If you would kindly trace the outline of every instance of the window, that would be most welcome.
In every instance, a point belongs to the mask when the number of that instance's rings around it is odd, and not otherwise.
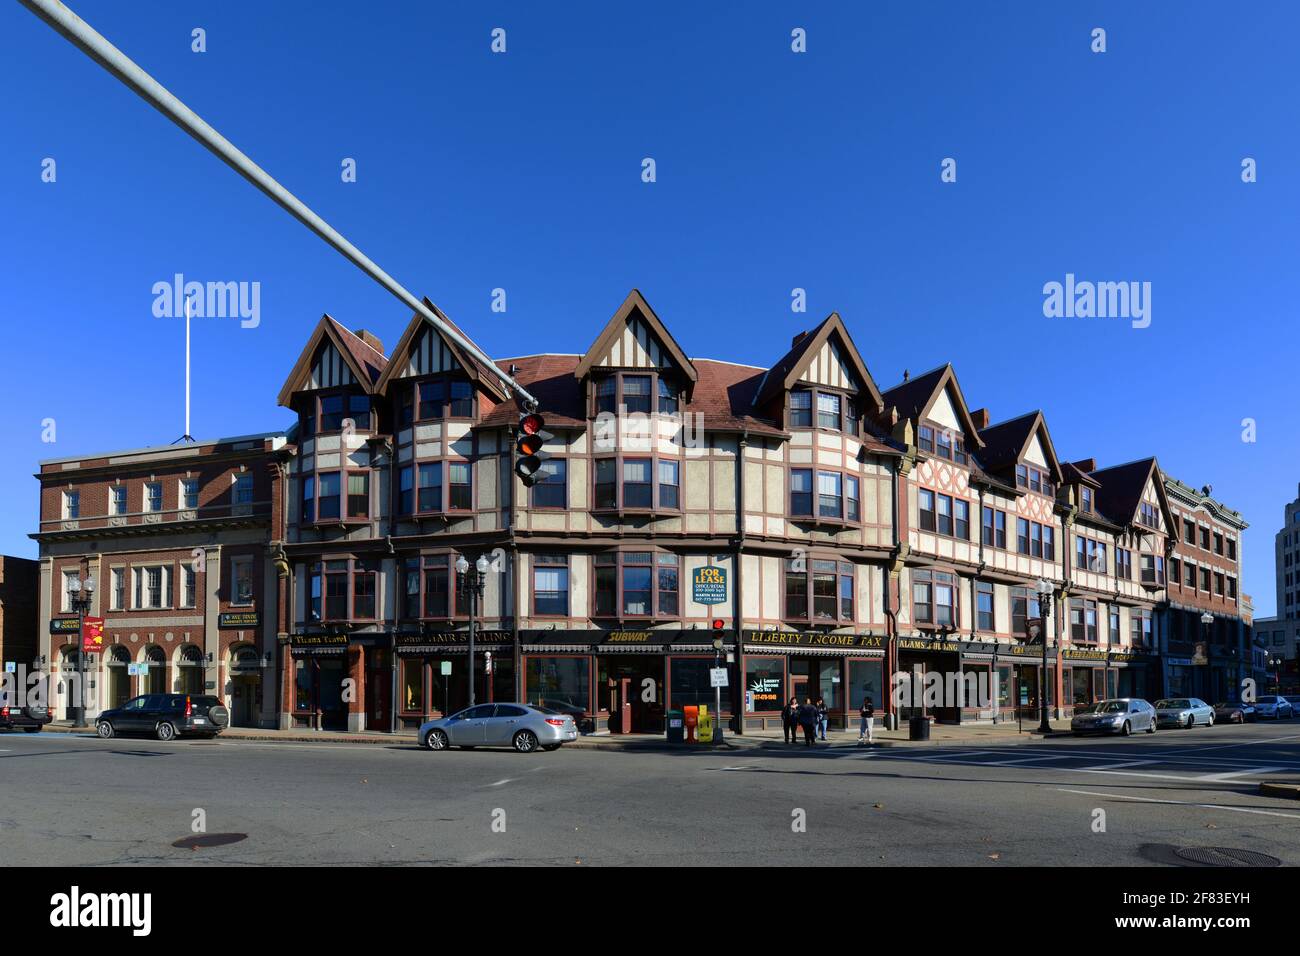
[[[63,494],[63,519],[75,519],[79,518],[79,491],[65,491]]]
[[[1222,597],[1225,592],[1225,576],[1221,573],[1216,572],[1214,575],[1214,593],[1218,596]]]
[[[198,505],[199,492],[197,479],[189,478],[181,479],[179,492],[181,503],[181,507],[187,509],[196,509]]]
[[[623,499],[624,507],[629,508],[649,509],[652,505],[652,496],[653,492],[651,467],[653,462],[649,459],[623,459]]]
[[[1216,531],[1213,535],[1213,549],[1216,554],[1223,555],[1224,553],[1224,536]]]
[[[340,474],[336,472],[320,473],[317,477],[319,484],[319,496],[317,504],[317,510],[318,520],[324,521],[340,519]]]
[[[419,421],[442,419],[445,415],[446,383],[443,379],[419,383],[418,388],[419,403],[418,405]]]
[[[334,560],[323,562],[324,576],[325,620],[346,620],[348,616],[348,560]]]
[[[117,515],[122,515],[126,514],[128,509],[127,498],[127,487],[118,485],[111,488],[110,499],[110,514]]]
[[[404,563],[404,579],[402,616],[408,619],[423,619],[452,618],[454,611],[454,605],[451,598],[453,578],[451,568],[451,558],[448,554],[406,559]]]
[[[1121,643],[1121,635],[1120,612],[1118,608],[1112,605],[1109,610],[1109,622],[1108,641],[1113,645],[1117,645]]]
[[[1027,637],[1027,623],[1029,619],[1041,619],[1041,611],[1039,598],[1036,591],[1026,588],[1011,588],[1011,597],[1012,633],[1014,637]]]
[[[622,552],[615,554],[599,554],[594,557],[595,616],[646,617],[675,617],[680,613],[679,580],[680,559],[677,555],[646,552]]]
[[[563,555],[549,555],[539,554],[533,556],[533,614],[540,616],[567,616],[569,612],[569,579],[568,558]]]
[[[472,510],[471,464],[467,462],[448,462],[449,486],[448,507],[452,510]]]
[[[983,510],[983,521],[982,540],[985,545],[1002,549],[1006,549],[1006,512],[986,506]]]
[[[1076,567],[1082,570],[1086,570],[1101,574],[1107,573],[1107,544],[1079,535],[1076,539]]]
[[[1147,527],[1154,529],[1159,529],[1160,525],[1158,515],[1155,506],[1147,502],[1143,502],[1140,507],[1139,519],[1139,523]]]
[[[419,483],[417,504],[420,513],[439,512],[443,510],[442,478],[443,466],[441,462],[418,464],[418,477]]]
[[[1087,487],[1081,487],[1081,510],[1088,513],[1094,512],[1093,490]]]
[[[1017,487],[1027,488],[1029,484],[1028,467],[1022,464],[1016,465],[1016,483]]]
[[[311,523],[315,521],[315,480],[313,475],[305,475],[301,481],[302,497],[300,523]]]
[[[836,394],[817,392],[818,427],[838,431],[842,431],[842,397]]]
[[[617,463],[615,459],[601,459],[596,461],[595,478],[595,505],[597,509],[614,509],[618,508],[616,474]]]
[[[658,413],[666,415],[676,415],[679,411],[679,389],[675,384],[660,376],[658,380]]]
[[[397,514],[402,515],[411,515],[414,499],[414,468],[408,465],[398,468],[398,481]]]
[[[1018,518],[1017,523],[1017,552],[1037,558],[1055,560],[1054,530],[1048,526]]]
[[[820,517],[842,518],[843,514],[842,495],[842,477],[839,473],[827,472],[818,472],[818,513]]]
[[[1140,648],[1150,648],[1152,643],[1152,611],[1148,609],[1140,609],[1134,608],[1129,611],[1130,621],[1130,639],[1132,646]]]
[[[1074,643],[1094,644],[1098,643],[1097,618],[1097,605],[1096,601],[1073,598],[1070,601],[1070,616],[1071,638]]]
[[[254,599],[253,584],[253,558],[249,556],[240,556],[231,559],[232,590],[230,600],[233,605],[251,605]]]
[[[149,566],[133,569],[134,609],[156,609],[171,607],[171,568],[167,566]]]
[[[659,504],[661,508],[679,509],[679,472],[680,464],[677,460],[662,459],[658,461],[659,477]]]
[[[344,399],[342,395],[329,395],[320,397],[320,429],[321,433],[341,431],[344,416]]]
[[[350,472],[347,476],[348,487],[347,502],[347,517],[351,519],[365,519],[369,517],[370,507],[369,484],[369,473],[354,473]]]
[[[1196,586],[1196,566],[1186,562],[1184,566],[1185,572],[1185,576],[1184,583],[1185,587],[1195,590]]]
[[[145,512],[160,512],[162,509],[162,485],[158,482],[150,482],[145,484],[144,488],[145,494],[144,498]]]
[[[612,376],[601,380],[597,383],[596,398],[597,414],[603,413],[614,414],[617,409],[617,377]]]
[[[371,620],[376,617],[376,593],[378,573],[378,566],[376,562],[358,559],[354,559],[352,579],[352,619]]]
[[[848,521],[860,521],[860,506],[859,479],[852,476],[845,476],[846,501],[847,515]]]
[[[946,627],[954,625],[957,612],[955,574],[933,571],[912,571],[913,622],[919,624],[932,624]]]
[[[812,516],[812,471],[804,469],[795,469],[790,472],[791,489],[790,506],[790,512],[792,516]]]
[[[1210,533],[1209,529],[1203,526],[1198,526],[1200,541],[1200,548],[1203,550],[1210,550]]]
[[[543,460],[537,474],[537,482],[532,489],[532,507],[537,508],[556,508],[563,509],[567,507],[567,460],[559,458]]]
[[[996,631],[995,622],[994,591],[993,583],[978,582],[976,586],[977,620],[977,629],[981,631],[992,632]]]
[[[372,620],[376,617],[376,601],[378,570],[377,562],[361,559],[333,559],[311,565],[309,576],[309,615],[315,621]],[[404,610],[410,611],[409,599]]]
[[[1228,576],[1226,580],[1227,586],[1227,596],[1234,601],[1237,599],[1237,582],[1236,577]]]
[[[1209,568],[1200,568],[1200,589],[1208,594],[1210,591],[1211,572]]]
[[[1027,519],[1017,518],[1017,553],[1026,554],[1030,554],[1030,523]]]
[[[112,568],[110,575],[110,610],[123,610],[125,606],[125,568]],[[193,573],[191,568],[190,573],[191,582]]]
[[[1054,530],[1051,526],[1042,525],[1043,557],[1047,560],[1055,560]]]
[[[62,601],[62,611],[65,613],[71,612],[73,608],[73,592],[71,586],[72,580],[78,577],[78,572],[74,570],[73,571],[65,570],[63,574]]]
[[[651,410],[651,377],[647,375],[632,375],[624,374],[622,378],[623,404],[627,413],[649,414]]]
[[[251,505],[253,501],[253,476],[249,474],[240,474],[235,479],[233,487],[232,502],[237,506],[244,506]]]
[[[1165,580],[1163,556],[1144,554],[1140,556],[1140,571],[1142,584],[1164,584]]]
[[[1185,543],[1194,545],[1196,541],[1196,528],[1195,523],[1188,519],[1183,519],[1184,535],[1184,539]]]
[[[414,421],[414,411],[415,407],[413,390],[405,389],[399,394],[398,425],[399,428],[406,428],[412,425]]]
[[[805,390],[795,390],[790,393],[790,426],[797,428],[801,427],[806,428],[812,426],[812,393]]]
[[[852,563],[823,559],[787,559],[785,563],[785,620],[809,621],[809,608],[812,612],[812,620],[823,623],[832,622],[850,622],[854,620],[854,573]]]
[[[1116,576],[1120,578],[1131,580],[1132,576],[1131,557],[1131,551],[1126,549],[1116,548]]]
[[[473,391],[472,386],[468,381],[452,380],[450,384],[449,393],[450,398],[449,407],[449,417],[456,418],[473,418]]]
[[[927,425],[920,425],[918,432],[918,448],[922,451],[933,453],[935,447],[934,438],[934,427]]]
[[[919,513],[919,526],[922,531],[936,531],[937,526],[935,496],[934,492],[921,488],[918,493]]]
[[[194,608],[196,601],[196,573],[193,566],[187,564],[183,566],[181,608]],[[115,573],[120,577],[121,573],[119,569]]]
[[[1236,548],[1236,543],[1235,539],[1228,538],[1226,542],[1227,550],[1227,556],[1230,560],[1235,561],[1237,557]]]

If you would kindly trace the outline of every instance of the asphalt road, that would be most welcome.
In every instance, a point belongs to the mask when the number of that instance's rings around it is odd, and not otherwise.
[[[1244,848],[1300,865],[1300,801],[1260,796],[1259,779],[1300,779],[1300,722],[1176,730],[1124,739],[1063,739],[1018,746],[921,746],[880,749],[763,749],[726,753],[633,753],[571,749],[525,756],[506,751],[429,753],[406,745],[114,740],[64,734],[0,734],[0,865],[262,865],[539,863],[560,865],[689,864],[918,866],[1115,865],[1159,864],[1167,855],[1143,846]],[[207,834],[244,834],[247,838],[219,847],[176,849],[173,842],[191,835],[195,811],[203,811]]]

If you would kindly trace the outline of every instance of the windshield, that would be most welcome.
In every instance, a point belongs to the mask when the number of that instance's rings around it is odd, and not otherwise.
[[[1127,709],[1125,701],[1100,701],[1090,706],[1084,713],[1097,713],[1101,714],[1118,713],[1126,712]]]
[[[1163,699],[1156,703],[1157,709],[1181,709],[1190,707],[1190,702],[1186,699]]]

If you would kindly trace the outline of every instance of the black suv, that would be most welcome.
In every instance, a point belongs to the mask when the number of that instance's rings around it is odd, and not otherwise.
[[[19,708],[6,705],[0,705],[0,729],[11,730],[20,728],[29,733],[38,733],[52,718],[51,713],[47,708],[30,706]]]
[[[106,739],[119,734],[143,733],[152,735],[161,740],[171,740],[179,735],[215,736],[229,724],[229,713],[218,697],[180,694],[150,694],[134,698],[120,707],[102,712],[96,720],[96,728],[99,736]]]

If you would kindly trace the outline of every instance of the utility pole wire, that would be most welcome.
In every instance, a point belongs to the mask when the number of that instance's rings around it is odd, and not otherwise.
[[[59,0],[18,0],[25,6],[242,176],[379,283],[405,305],[422,316],[444,335],[480,362],[510,389],[515,389],[530,409],[536,408],[537,400],[511,376],[499,369],[490,357],[450,325],[445,316],[435,305],[431,310],[231,143]]]

